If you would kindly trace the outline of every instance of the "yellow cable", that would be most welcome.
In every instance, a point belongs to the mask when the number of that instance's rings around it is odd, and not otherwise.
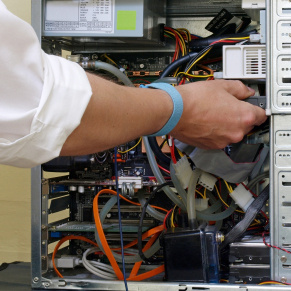
[[[176,148],[178,152],[178,153],[182,159],[183,155],[184,156],[182,152],[177,148]]]
[[[140,137],[139,141],[131,148],[125,151],[119,151],[118,149],[118,153],[124,154],[127,153],[135,148],[141,143],[142,139],[142,137]]]
[[[204,188],[204,195],[203,199],[204,199],[208,198],[206,196],[207,189],[205,188]]]
[[[186,73],[190,73],[189,72],[196,63],[200,60],[206,55],[208,54],[213,47],[210,47],[212,48],[208,48],[210,49],[208,50],[200,57],[196,60],[186,72]]]
[[[117,67],[118,67],[117,63],[113,61],[110,57],[105,54],[101,55],[103,56],[111,62]]]
[[[203,199],[204,197],[204,195],[200,192],[197,190],[196,189],[196,193],[198,193]]]
[[[248,37],[242,37],[234,38],[236,37],[232,38],[227,38],[219,40],[219,42],[225,40],[237,40],[250,39],[249,35]]]
[[[257,285],[263,285],[272,284],[283,285],[287,285],[282,283],[276,282],[271,282],[267,281],[265,282],[260,283]]]
[[[171,227],[174,228],[175,228],[174,221],[174,212],[177,206],[176,204],[172,212],[171,217]]]
[[[232,193],[233,191],[232,187],[227,183],[228,182],[224,180],[226,186],[229,192]]]
[[[187,51],[184,39],[183,38],[179,32],[175,31],[176,32],[181,44],[182,48],[183,48],[182,51],[182,56],[184,56]],[[173,32],[166,30],[167,33],[175,37],[176,40],[176,36]]]
[[[188,74],[189,72],[196,63],[200,60],[206,55],[210,52],[209,51],[213,48],[213,46],[208,50],[200,57],[196,60],[186,72]],[[251,37],[243,37],[239,38],[228,38],[222,39],[219,41],[228,40],[239,40],[248,39]]]
[[[188,41],[191,41],[191,34],[188,29],[184,28],[180,28],[176,29],[179,31],[183,31],[186,32],[188,39]]]
[[[183,72],[179,72],[177,76],[181,75],[181,74],[191,77],[202,78],[206,78],[213,77],[213,74],[207,75],[195,75]]]
[[[179,69],[178,67],[174,73],[173,72],[173,77],[177,77],[177,76]]]
[[[215,186],[216,190],[219,197],[219,198],[226,207],[230,207],[229,206],[222,198],[218,189],[216,185]],[[246,213],[240,210],[234,210],[237,212],[245,214],[243,213]],[[225,183],[229,186],[227,187],[231,187],[227,184],[226,180]],[[231,190],[230,194],[232,192]],[[228,190],[230,190],[229,188]]]

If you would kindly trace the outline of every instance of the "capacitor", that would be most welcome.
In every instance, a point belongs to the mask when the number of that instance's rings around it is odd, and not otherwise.
[[[84,186],[79,186],[78,189],[79,194],[80,193],[84,193],[85,191],[85,190]]]

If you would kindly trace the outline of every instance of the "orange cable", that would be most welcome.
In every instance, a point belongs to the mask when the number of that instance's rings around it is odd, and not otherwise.
[[[128,278],[127,281],[140,281],[150,278],[159,274],[165,271],[165,269],[164,265],[163,265],[159,266],[159,267],[155,269],[142,274],[131,278]]]
[[[120,198],[127,202],[137,206],[141,206],[141,204],[136,202],[134,202],[126,198],[120,194],[120,196],[119,194]],[[152,207],[159,210],[163,211],[167,213],[169,211],[165,209],[160,207],[151,205],[151,207]]]
[[[118,195],[115,191],[107,189],[104,189],[99,192],[95,197],[93,203],[93,210],[95,222],[98,234],[104,250],[106,255],[112,266],[119,280],[124,280],[123,275],[113,255],[106,239],[100,219],[98,207],[98,199],[101,194],[107,193],[115,195]],[[143,278],[148,278],[156,275],[164,271],[164,267],[162,266],[154,270],[145,273],[141,275],[130,278],[130,280],[143,280]],[[146,232],[150,234],[152,230],[150,230]],[[163,228],[163,225],[159,227]]]
[[[153,235],[158,232],[160,232],[165,229],[164,228],[163,225],[159,225],[161,226],[158,226],[145,232],[142,236],[142,240],[144,240],[144,239]],[[138,239],[135,239],[135,240],[125,246],[124,245],[124,249],[130,248],[132,246],[137,244],[138,243]],[[120,248],[111,249],[114,251],[119,250],[121,250],[121,248]]]
[[[69,240],[73,240],[73,239],[85,241],[97,247],[99,246],[94,242],[87,238],[82,236],[77,236],[72,235],[64,237],[60,240],[53,251],[52,260],[53,267],[57,275],[61,278],[64,278],[58,270],[55,264],[55,258],[56,254],[60,247],[63,243]],[[163,227],[159,226],[148,231],[143,234],[142,239],[144,239],[155,234],[156,233],[160,233],[163,229]],[[138,240],[137,239],[124,246],[124,249],[130,248],[132,246],[137,244],[138,242]],[[111,250],[117,251],[122,249],[120,248],[115,248]],[[103,255],[103,252],[99,252],[102,253]]]
[[[107,242],[103,229],[100,219],[98,208],[98,197],[102,194],[107,193],[117,195],[116,191],[105,189],[99,192],[94,199],[93,205],[93,209],[96,227],[101,241],[105,252],[118,278],[121,280],[123,279],[123,275],[118,266]],[[76,239],[84,241],[92,244],[93,245],[99,247],[96,243],[85,237],[72,235],[63,238],[59,241],[55,248],[53,252],[52,259],[53,267],[57,275],[61,278],[64,278],[58,270],[54,262],[55,256],[58,250],[63,243],[69,240]],[[154,237],[158,234],[164,229],[163,225],[156,227],[147,231],[142,235],[142,239],[152,236]],[[141,274],[148,278],[153,274],[155,275],[155,270],[153,270],[145,273]],[[124,249],[128,248],[138,243],[137,239],[123,247]],[[160,267],[156,269],[158,274],[162,272]],[[151,238],[147,244],[148,245],[153,238]],[[119,250],[122,248],[115,248],[114,250]],[[126,198],[120,195],[125,200],[127,200]],[[101,228],[101,237],[99,231]],[[128,200],[129,202],[133,201]],[[136,276],[138,277],[142,275]],[[105,244],[102,243],[105,242]],[[136,277],[131,277],[134,278]]]
[[[145,246],[142,251],[144,252],[148,250],[156,240],[159,237],[160,233],[156,233],[156,234],[152,236],[150,240],[149,240]],[[140,262],[136,262],[129,276],[129,278],[136,276],[142,263],[142,261],[138,261]]]

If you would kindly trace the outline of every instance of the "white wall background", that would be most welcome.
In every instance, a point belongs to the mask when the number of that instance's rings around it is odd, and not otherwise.
[[[16,260],[30,262],[30,179],[30,169],[21,169],[10,167],[0,165],[0,264],[4,262],[12,262]],[[24,20],[30,23],[31,17],[31,0],[2,0],[9,10]]]

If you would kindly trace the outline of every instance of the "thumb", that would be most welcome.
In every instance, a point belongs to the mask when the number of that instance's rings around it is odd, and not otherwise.
[[[257,106],[252,105],[256,108],[254,108],[256,116],[256,122],[255,120],[254,125],[258,126],[265,122],[267,120],[266,111],[263,109]]]

